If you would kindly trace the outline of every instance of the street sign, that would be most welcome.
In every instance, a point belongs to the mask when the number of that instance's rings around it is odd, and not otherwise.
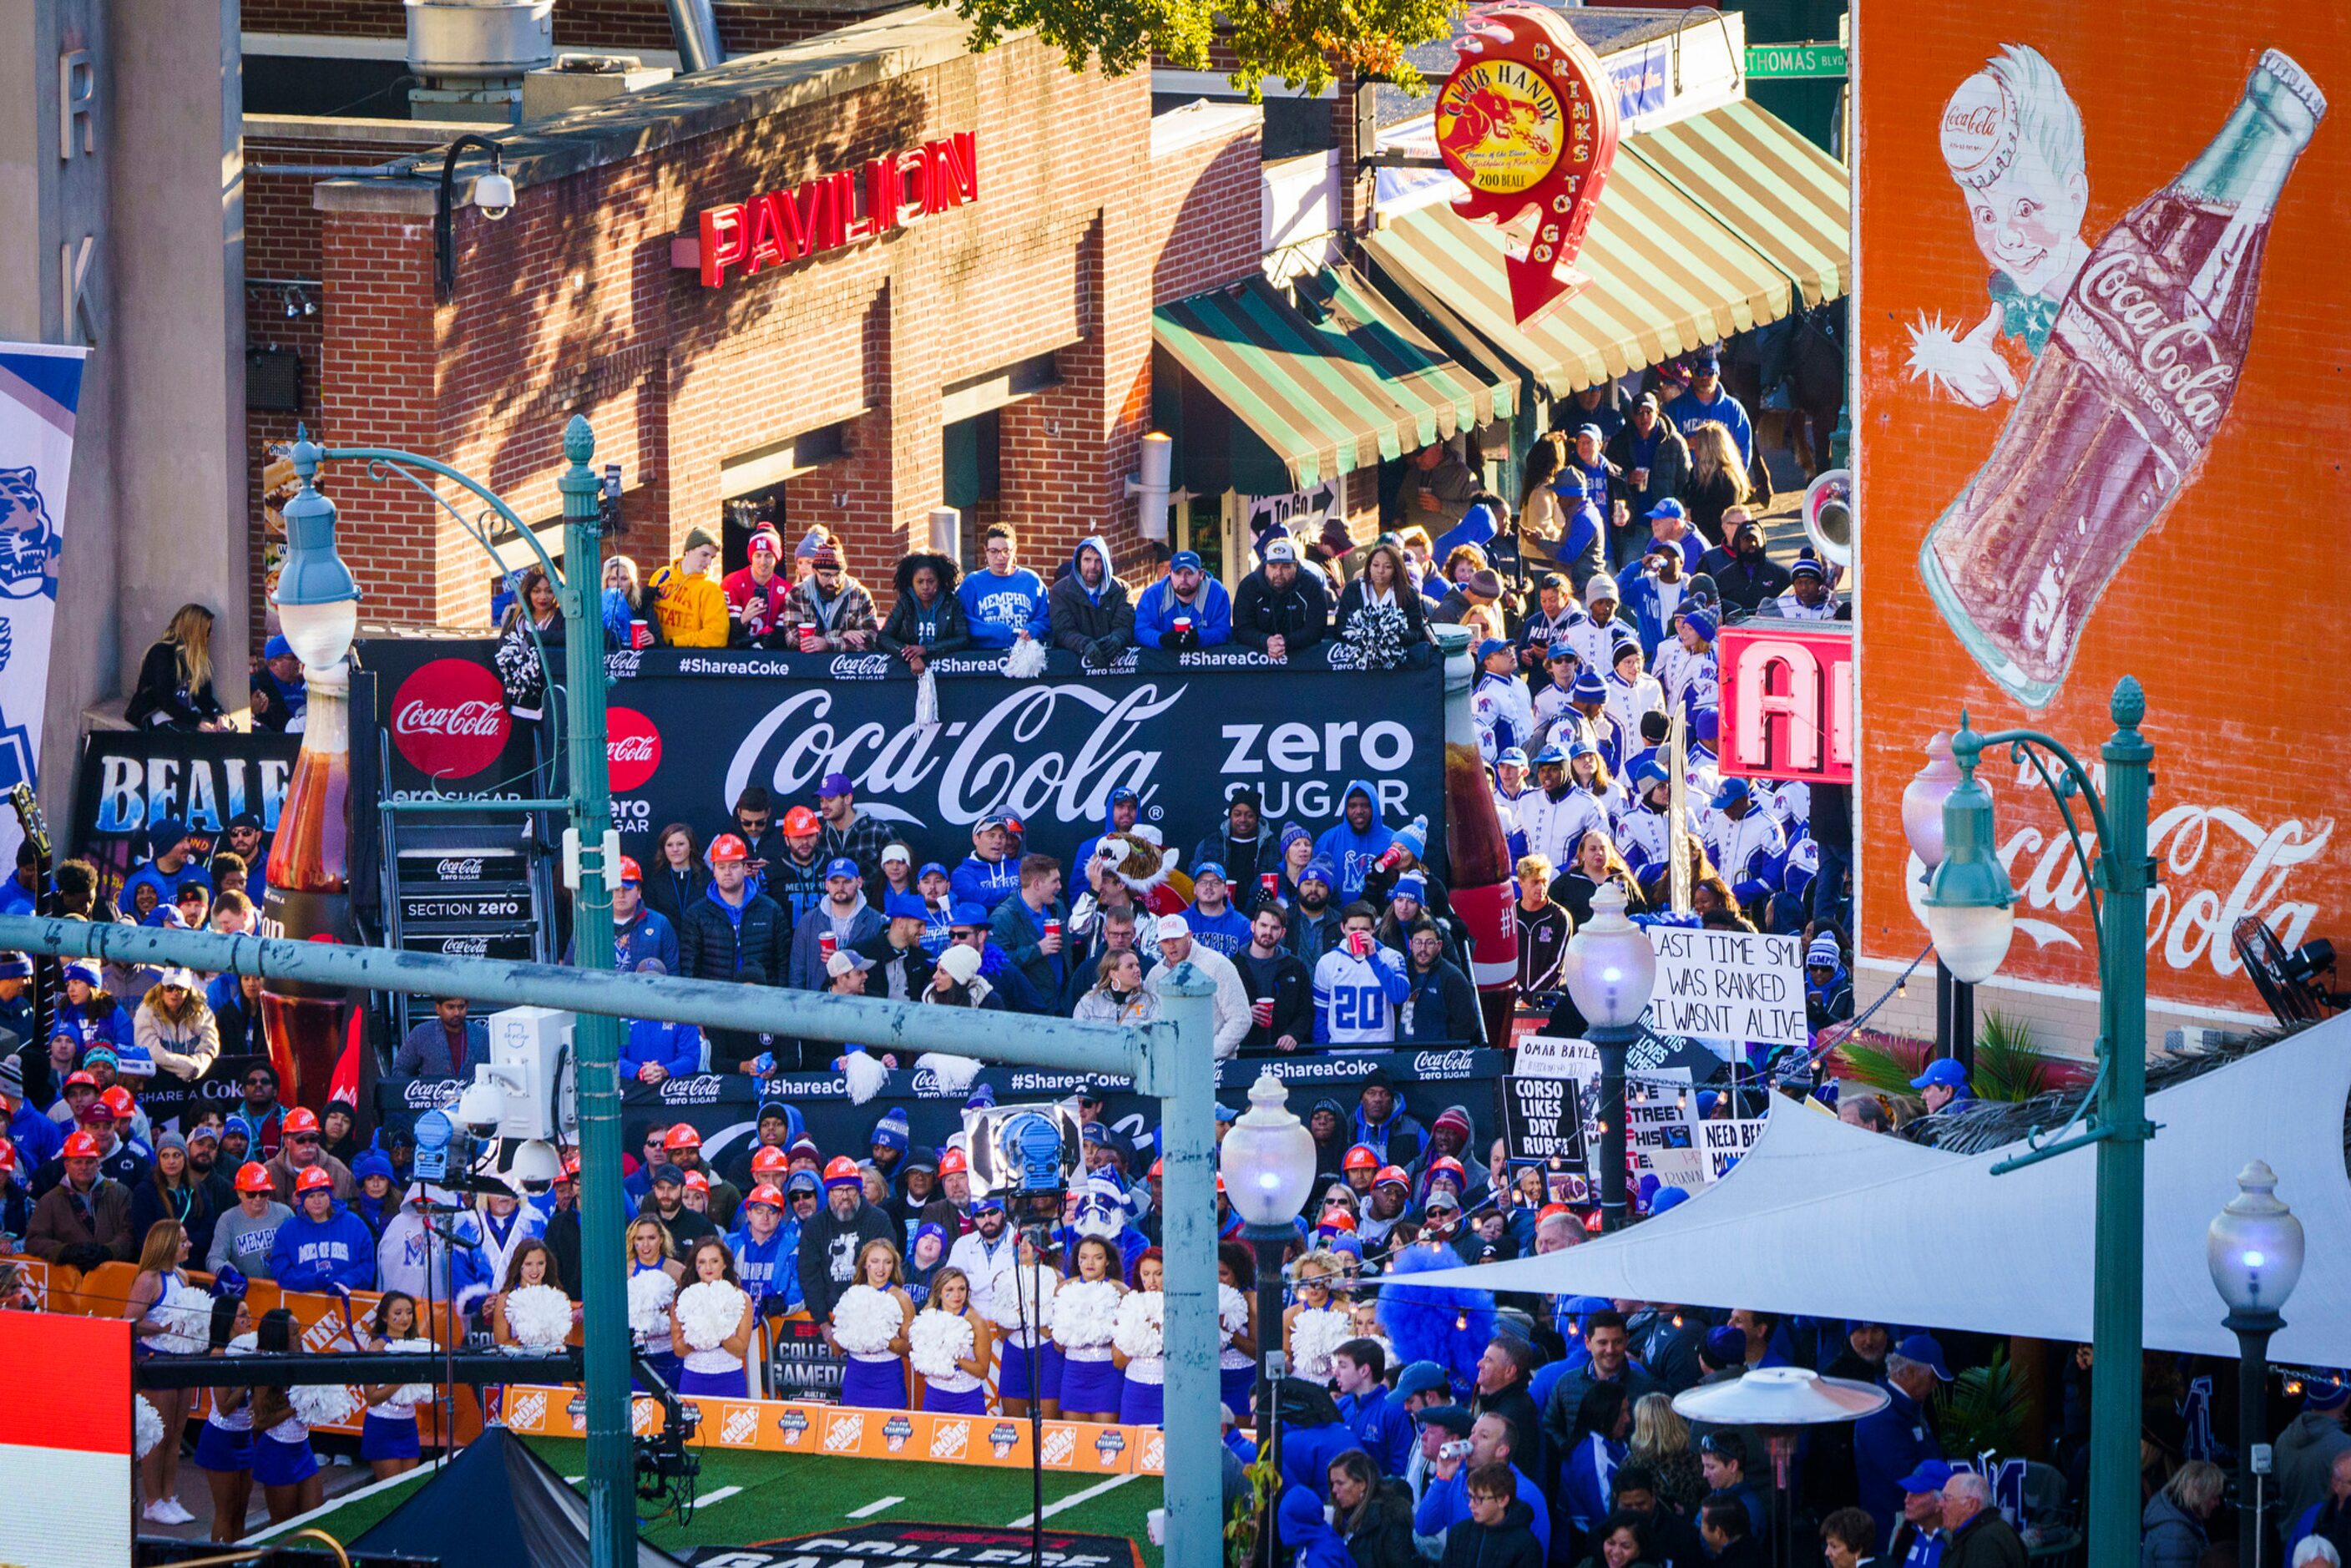
[[[1744,73],[1750,78],[1774,79],[1818,78],[1844,78],[1849,74],[1847,47],[1838,43],[1813,42],[1750,45],[1745,48]]]

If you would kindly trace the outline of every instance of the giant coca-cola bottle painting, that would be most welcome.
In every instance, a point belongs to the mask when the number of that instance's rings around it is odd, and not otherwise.
[[[307,673],[308,700],[303,741],[268,858],[263,934],[299,940],[346,943],[354,940],[347,878],[350,774],[348,663]],[[272,978],[264,982],[261,1014],[271,1058],[281,1077],[285,1102],[322,1112],[335,1071],[352,1035],[355,999],[344,989]]]
[[[2089,251],[2045,327],[2045,343],[1989,459],[1928,531],[1918,558],[1928,592],[1969,651],[2004,689],[2031,709],[2045,706],[2061,690],[2089,615],[2136,544],[2163,518],[2199,466],[2232,405],[2252,337],[2273,208],[2326,109],[2323,93],[2294,60],[2273,49],[2261,56],[2239,102],[2210,145],[2169,184],[2138,204]]]

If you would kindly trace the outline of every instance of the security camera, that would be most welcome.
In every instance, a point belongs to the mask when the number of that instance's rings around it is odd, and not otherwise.
[[[507,1184],[521,1197],[529,1197],[543,1195],[562,1176],[562,1163],[554,1146],[545,1140],[531,1140],[519,1145],[515,1150],[504,1174]]]
[[[516,204],[516,189],[511,179],[500,170],[494,169],[492,172],[483,176],[476,182],[473,191],[473,204],[488,218],[494,221],[505,218]]]
[[[455,1121],[477,1137],[487,1138],[496,1136],[505,1111],[505,1092],[501,1085],[488,1077],[486,1069],[478,1069],[476,1081],[465,1088],[457,1101]]]

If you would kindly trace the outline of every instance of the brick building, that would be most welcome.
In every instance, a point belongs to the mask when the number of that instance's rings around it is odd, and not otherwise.
[[[852,570],[881,591],[898,555],[927,538],[934,507],[960,506],[967,537],[1000,516],[1021,523],[1026,557],[1046,569],[1087,532],[1105,531],[1123,562],[1140,548],[1135,508],[1124,493],[1151,412],[1152,307],[1258,271],[1259,117],[1220,110],[1155,135],[1148,80],[1076,72],[1029,37],[975,55],[959,19],[921,9],[889,13],[595,107],[491,132],[519,197],[502,221],[464,204],[455,214],[455,287],[436,297],[432,181],[266,172],[358,162],[463,127],[291,121],[251,180],[260,249],[287,277],[316,279],[316,316],[285,316],[266,289],[254,308],[317,366],[298,413],[329,444],[417,450],[486,481],[531,523],[558,519],[559,431],[574,412],[597,427],[599,462],[622,465],[622,550],[650,572],[695,524],[745,537],[754,517],[775,518],[789,536],[820,522],[843,537]],[[396,623],[479,623],[493,570],[454,519],[421,492],[346,476],[334,486],[371,617]],[[724,267],[715,287],[691,264],[705,213],[838,173],[854,192],[841,244],[779,265]],[[968,159],[956,201],[906,202],[904,221],[865,238],[867,164],[944,147]],[[292,413],[256,414],[256,439],[283,439]],[[461,164],[460,192],[489,165],[476,153]]]

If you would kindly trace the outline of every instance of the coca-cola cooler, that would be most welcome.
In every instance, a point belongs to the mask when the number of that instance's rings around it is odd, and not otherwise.
[[[392,943],[404,951],[515,962],[545,962],[557,956],[546,951],[537,889],[529,860],[509,824],[408,830],[388,862],[387,904],[393,919]],[[400,1031],[433,1016],[434,1003],[429,997],[412,995],[398,998]],[[474,1009],[479,1016],[495,1009],[478,1002]]]

